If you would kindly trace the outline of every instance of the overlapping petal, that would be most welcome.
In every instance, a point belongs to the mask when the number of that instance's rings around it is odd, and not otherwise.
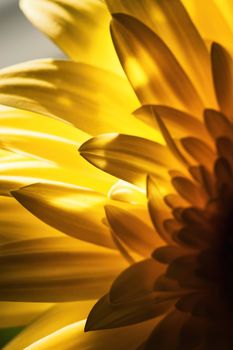
[[[107,197],[102,194],[86,188],[50,182],[51,183],[44,184],[40,183],[31,185],[12,192],[14,196],[22,205],[39,218],[48,224],[69,235],[82,240],[104,246],[113,248],[115,247],[108,227],[103,221],[104,217],[104,205],[109,202]]]
[[[113,47],[109,30],[109,26],[111,17],[103,1],[99,0],[85,0],[85,2],[81,0],[76,1],[74,0],[21,0],[20,3],[22,9],[25,14],[37,28],[43,32],[53,40],[71,59],[91,64],[120,73],[122,73],[122,71]]]
[[[84,333],[85,320],[84,320],[65,327],[38,341],[26,348],[26,350],[51,350],[60,347],[65,350],[73,350],[79,348],[85,350],[109,350],[109,348],[116,350],[126,347],[129,350],[133,350],[139,346],[145,341],[154,326],[156,322],[155,320],[128,327],[102,331]]]
[[[198,115],[203,107],[202,102],[197,92],[186,74],[178,62],[173,54],[162,40],[146,26],[131,16],[120,14],[115,14],[111,26],[114,44],[120,60],[129,79],[139,99],[142,104],[152,104],[154,103],[167,104],[178,108],[187,110],[188,107],[193,113]]]
[[[35,342],[42,338],[46,337],[62,328],[67,326],[75,322],[78,322],[88,315],[88,313],[94,302],[93,300],[87,301],[70,302],[55,304],[57,305],[52,306],[29,324],[27,328],[21,332],[21,333],[5,346],[4,350],[16,350],[20,348],[25,348]],[[34,303],[35,306],[39,304]]]
[[[38,301],[42,302],[71,301],[82,299],[90,299],[97,298],[105,292],[115,275],[125,267],[126,263],[118,252],[99,247],[82,242],[78,242],[72,238],[65,237],[53,237],[41,238],[9,243],[1,246],[1,251],[0,255],[1,265],[0,298],[6,301]]]
[[[183,6],[181,0],[175,0],[171,1],[167,0],[148,0],[144,1],[136,0],[128,0],[124,1],[120,0],[107,0],[108,7],[112,13],[124,13],[133,16],[145,24],[158,35],[175,55],[179,62],[182,66],[200,95],[203,102],[209,106],[215,107],[215,100],[211,83],[211,79],[210,62],[208,52],[204,42]],[[162,82],[157,74],[155,82]],[[163,98],[168,98],[170,102],[171,97],[170,95]],[[164,63],[168,58],[164,57]],[[160,99],[159,103],[163,103]],[[192,104],[188,107],[191,108]],[[190,1],[188,3],[194,3]]]
[[[60,60],[38,60],[36,61],[28,62],[4,69],[0,73],[0,103],[2,104],[27,110],[48,116],[66,120],[85,132],[93,135],[105,132],[129,132],[129,134],[144,135],[149,135],[152,133],[151,137],[157,135],[150,129],[134,118],[130,113],[138,107],[138,102],[127,81],[115,74],[89,65],[70,61]]]
[[[148,173],[154,174],[159,179],[164,180],[168,178],[167,170],[171,163],[175,161],[174,157],[169,152],[166,147],[156,142],[151,141],[145,138],[141,138],[133,136],[121,134],[104,134],[91,139],[82,145],[79,150],[82,156],[92,164],[105,171],[111,174],[145,188],[145,181]]]

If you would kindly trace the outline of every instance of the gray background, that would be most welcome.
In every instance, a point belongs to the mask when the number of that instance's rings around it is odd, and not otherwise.
[[[51,57],[58,58],[63,56],[59,49],[54,44],[35,28],[33,26],[24,15],[19,8],[18,4],[18,0],[0,0],[0,68],[28,60],[39,58],[46,58]]]

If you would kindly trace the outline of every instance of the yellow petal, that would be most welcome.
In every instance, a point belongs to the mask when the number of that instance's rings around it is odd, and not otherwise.
[[[148,173],[155,174],[158,178],[167,179],[167,169],[174,161],[174,159],[165,146],[142,138],[120,134],[105,134],[89,140],[81,146],[79,150],[82,156],[90,162],[90,163],[111,174],[140,186],[145,187],[145,180]]]
[[[155,122],[155,115],[159,115],[159,116],[167,127],[174,139],[179,138],[186,136],[196,136],[201,137],[208,140],[209,136],[206,130],[202,121],[202,115],[200,121],[192,115],[173,108],[167,106],[157,105],[144,105],[134,112],[134,115],[153,127],[155,128],[159,126]]]
[[[103,220],[105,216],[104,207],[108,202],[107,197],[99,193],[88,189],[75,186],[70,186],[63,184],[57,184],[52,182],[45,184],[40,183],[28,186],[13,192],[13,196],[27,209],[43,221],[69,235],[82,240],[104,246],[114,248],[115,246],[112,240],[109,229],[104,223]]]
[[[233,90],[233,62],[232,58],[228,52],[224,48],[218,44],[213,44],[211,52],[212,62],[213,77],[214,81],[215,90],[218,102],[221,109],[232,121],[233,119],[233,104],[232,100]]]
[[[147,259],[132,265],[122,272],[116,279],[113,283],[110,290],[109,297],[110,302],[115,305],[121,304],[125,304],[133,302],[140,302],[141,299],[148,297],[148,295],[154,291],[154,286],[155,282],[160,275],[164,272],[165,268],[164,266],[153,259]]]
[[[230,28],[232,35],[233,33],[233,5],[232,0],[214,0],[214,1],[217,5],[224,18],[226,23],[227,23]]]
[[[96,169],[88,164],[79,154],[77,150],[80,144],[88,139],[88,135],[68,124],[34,113],[6,108],[0,111],[0,121],[1,125],[0,129],[1,143],[3,148],[23,155],[35,158],[32,162],[17,163],[11,164],[11,169],[6,166],[7,158],[2,159],[2,164],[0,168],[0,172],[5,168],[4,172],[9,176],[19,175],[20,176],[32,177],[35,172],[37,179],[39,174],[46,179],[55,179],[93,188],[97,188],[105,192],[111,187],[115,180],[106,174],[102,174]],[[41,168],[46,165],[46,169],[40,171],[36,168],[33,174],[33,169],[29,170],[30,164],[36,166],[41,164]],[[9,153],[10,157],[9,160],[15,161],[21,158],[20,156]],[[28,180],[21,183],[21,187],[31,182],[36,182],[40,179]],[[52,168],[55,167],[54,171],[47,168]],[[27,159],[22,156],[22,160]]]
[[[121,349],[134,350],[140,346],[145,341],[152,330],[156,325],[157,321],[155,320],[128,327],[104,331],[84,333],[85,320],[69,325],[29,346],[24,350],[52,350],[56,349],[69,350],[75,350],[79,349],[86,350],[117,350]]]
[[[145,205],[147,200],[146,197],[145,191],[144,191],[138,187],[127,182],[122,180],[118,180],[111,188],[108,194],[110,198],[114,200],[126,202],[126,203],[139,204]]]
[[[197,164],[201,164],[205,166],[212,171],[212,167],[214,163],[215,155],[214,150],[208,146],[205,142],[198,138],[194,137],[186,137],[181,139],[181,141],[182,145],[187,152],[199,163]]]
[[[22,153],[52,161],[64,166],[75,167],[77,168],[77,152],[75,153],[76,149],[80,143],[82,143],[90,136],[70,125],[48,117],[25,111],[14,109],[5,108],[5,109],[0,110],[0,121],[1,125],[0,130],[1,141],[2,147],[12,150],[19,151]]]
[[[109,30],[110,16],[105,4],[101,1],[97,0],[43,0],[21,0],[20,5],[24,13],[35,26],[53,40],[71,59],[80,61],[114,71],[122,74],[122,70],[113,47]]]
[[[190,110],[195,114],[199,115],[203,107],[202,103],[195,89],[182,68],[177,61],[173,54],[159,37],[147,27],[133,17],[121,14],[116,14],[111,25],[113,39],[119,58],[128,77],[136,92],[141,103],[146,104],[154,104],[152,103],[167,104],[182,109]]]
[[[115,74],[107,71],[84,64],[70,61],[54,60],[38,60],[21,64],[0,71],[0,103],[6,105],[31,111],[48,116],[63,119],[73,124],[78,128],[87,133],[96,134],[106,132],[128,132],[129,134],[144,135],[152,134],[156,137],[156,133],[141,122],[135,119],[130,113],[138,107],[138,102],[128,82]]]
[[[191,0],[182,0],[192,19],[195,25],[203,37],[205,39],[211,42],[215,41],[223,45],[232,50],[233,46],[232,44],[233,40],[232,21],[232,11],[228,11],[230,6],[232,9],[232,4],[231,0],[205,0],[205,3],[201,0],[189,1]]]
[[[158,240],[154,232],[152,227],[147,224],[145,220],[143,220],[135,215],[133,215],[126,210],[121,209],[113,206],[106,206],[106,215],[109,223],[112,229],[114,235],[127,246],[128,249],[141,255],[142,256],[150,256],[155,247],[162,243],[162,241]]]
[[[177,192],[186,200],[195,207],[204,207],[207,201],[206,195],[203,188],[199,186],[190,180],[184,177],[178,176],[177,176],[172,179],[172,183]]]
[[[173,53],[191,80],[203,100],[205,104],[214,106],[215,102],[212,85],[209,57],[207,49],[199,33],[190,19],[188,14],[182,4],[180,0],[147,0],[143,1],[137,0],[106,0],[112,13],[125,13],[135,17],[153,30],[166,44]],[[188,0],[191,4],[196,3]]]
[[[160,297],[157,296],[156,293],[150,292],[144,299],[142,296],[142,299],[122,304],[117,304],[110,303],[108,299],[108,295],[101,298],[95,305],[88,317],[85,330],[89,331],[107,329],[122,327],[142,322],[160,316],[168,311],[172,306],[177,297],[174,293],[165,293]]]
[[[164,226],[164,221],[172,217],[172,215],[168,208],[165,204],[160,188],[157,185],[155,180],[150,176],[149,176],[147,180],[147,190],[148,204],[148,208],[151,218],[151,219],[158,234],[161,238],[163,240],[168,243],[172,242],[170,235],[167,231]]]
[[[0,302],[0,328],[16,327],[19,326],[25,325],[32,321],[34,319],[40,314],[46,311],[53,306],[53,304],[45,303],[35,303],[5,302]]]
[[[19,187],[24,186],[30,183],[40,181],[45,181],[48,179],[54,179],[67,181],[67,171],[61,168],[58,168],[55,163],[38,159],[34,159],[20,154],[16,154],[12,152],[4,150],[0,150],[0,158],[1,162],[0,167],[0,184],[1,182],[0,191],[0,195],[9,195],[9,191]],[[72,176],[72,171],[68,174]]]
[[[45,238],[28,240],[2,245],[0,254],[1,266],[0,297],[2,301],[36,301],[45,302],[68,301],[97,298],[107,290],[114,277],[126,266],[126,263],[118,252],[82,242],[79,242],[72,238],[66,236],[62,237],[57,236]]]
[[[59,235],[59,231],[57,231],[51,227],[45,224],[34,216],[19,204],[14,198],[10,197],[0,197],[0,220],[1,224],[0,229],[0,244],[1,244],[13,241],[18,241],[26,239],[52,236]]]
[[[206,127],[210,134],[213,138],[215,140],[221,137],[229,138],[229,139],[233,141],[233,129],[231,121],[223,114],[221,112],[213,110],[205,110],[204,115],[204,119]]]
[[[9,343],[5,346],[4,350],[14,350],[23,349],[29,345],[35,342],[41,338],[45,337],[58,330],[68,325],[81,320],[88,315],[89,311],[93,305],[93,301],[83,301],[79,302],[70,302],[58,304],[52,307],[46,312],[45,312],[31,323],[31,324]]]

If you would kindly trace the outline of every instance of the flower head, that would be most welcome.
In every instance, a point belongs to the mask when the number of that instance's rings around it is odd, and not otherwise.
[[[103,330],[82,334],[83,323],[74,323],[74,317],[33,339],[32,349],[51,349],[59,345],[65,349],[89,346],[96,350],[108,349],[113,340],[115,348],[145,350],[231,349],[233,345],[231,328],[233,323],[232,245],[233,159],[233,91],[232,30],[231,1],[206,1],[205,6],[200,2],[172,0],[119,1],[105,0],[112,15],[111,26],[112,40],[128,82],[112,55],[113,49],[109,36],[102,37],[111,17],[103,1],[42,0],[23,0],[22,5],[26,13],[38,27],[47,33],[74,61],[58,61],[44,60],[25,64],[4,70],[0,73],[0,103],[22,109],[48,117],[64,119],[83,131],[79,135],[79,152],[88,162],[115,177],[112,177],[92,169],[88,164],[82,165],[83,172],[78,180],[93,188],[97,178],[107,195],[79,186],[69,179],[70,163],[59,167],[65,169],[61,182],[57,172],[45,182],[13,190],[10,183],[11,193],[18,202],[44,222],[67,235],[56,232],[59,237],[3,245],[3,265],[10,270],[23,261],[18,280],[11,274],[3,279],[0,295],[4,300],[12,300],[17,290],[17,301],[74,302],[88,294],[87,299],[95,299],[105,292],[118,272],[125,268],[126,261],[130,264],[115,280],[108,291],[94,306],[88,317],[85,329],[89,331]],[[6,140],[7,147],[21,150],[26,147],[19,138]],[[63,137],[63,143],[73,145],[70,133],[75,130],[72,126]],[[77,269],[77,261],[90,263],[88,270]],[[99,28],[94,41],[87,23]],[[88,275],[87,282],[78,294],[78,287],[83,280],[82,271]],[[24,264],[28,261],[33,265],[33,272],[29,276]],[[76,61],[80,57],[89,64],[97,63],[99,69]],[[42,255],[46,258],[38,270],[37,257]],[[38,156],[36,148],[26,152],[32,157]],[[57,256],[57,266],[54,270],[53,258]],[[59,292],[54,294],[53,286],[59,286]],[[94,8],[99,16],[89,15]],[[68,235],[84,241],[80,244]],[[38,140],[38,131],[31,136]],[[213,27],[213,20],[221,26]],[[41,154],[46,160],[46,149]],[[60,154],[55,161],[61,163]],[[83,180],[83,174],[88,174],[88,178]],[[49,142],[55,137],[48,136]]]

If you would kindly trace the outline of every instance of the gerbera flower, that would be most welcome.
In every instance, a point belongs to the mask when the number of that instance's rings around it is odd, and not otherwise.
[[[124,70],[141,104],[139,109],[125,78],[106,71],[72,61],[36,61],[1,71],[0,92],[0,103],[50,117],[63,118],[88,134],[106,133],[86,141],[79,149],[82,156],[97,167],[127,182],[119,182],[112,187],[108,197],[94,191],[79,188],[68,178],[61,183],[47,181],[11,191],[12,195],[27,209],[41,220],[66,234],[88,242],[80,244],[72,238],[65,236],[6,244],[2,247],[4,277],[1,281],[0,297],[4,300],[57,302],[78,300],[91,290],[87,298],[96,298],[109,284],[116,273],[124,267],[124,263],[115,250],[116,246],[130,265],[113,283],[109,292],[99,300],[90,313],[85,328],[94,332],[82,333],[84,322],[71,323],[84,316],[85,312],[76,318],[73,313],[64,322],[57,318],[48,331],[42,325],[54,319],[55,310],[45,314],[9,344],[9,348],[26,347],[33,349],[110,349],[203,349],[231,349],[233,345],[231,330],[233,322],[232,300],[232,183],[233,161],[232,99],[233,65],[230,53],[232,46],[232,3],[228,1],[209,1],[205,3],[173,0],[118,1],[106,0],[108,7],[113,16],[111,30],[114,46]],[[108,36],[102,36],[110,17],[102,1],[81,2],[57,0],[29,1],[22,2],[27,15],[76,61],[83,47],[83,59],[122,74],[119,67],[106,58],[111,56],[112,48]],[[78,292],[82,269],[75,269],[82,247],[97,257],[83,255],[91,265],[87,270],[96,276],[95,266],[100,258],[100,280],[90,287],[86,285]],[[29,149],[30,141],[24,146],[20,137],[5,140],[5,147],[46,159],[46,148],[41,155],[37,149]],[[92,20],[102,24],[92,46],[93,35],[86,26]],[[96,5],[99,16],[89,17],[90,4]],[[144,191],[147,195],[149,214],[155,230],[147,218]],[[67,304],[62,304],[58,315],[67,311]],[[94,249],[90,242],[102,247]],[[213,29],[213,22],[222,26]],[[43,330],[35,334],[38,326]],[[109,271],[104,265],[110,262]],[[110,176],[105,181],[115,181]],[[54,293],[54,285],[60,288]]]

